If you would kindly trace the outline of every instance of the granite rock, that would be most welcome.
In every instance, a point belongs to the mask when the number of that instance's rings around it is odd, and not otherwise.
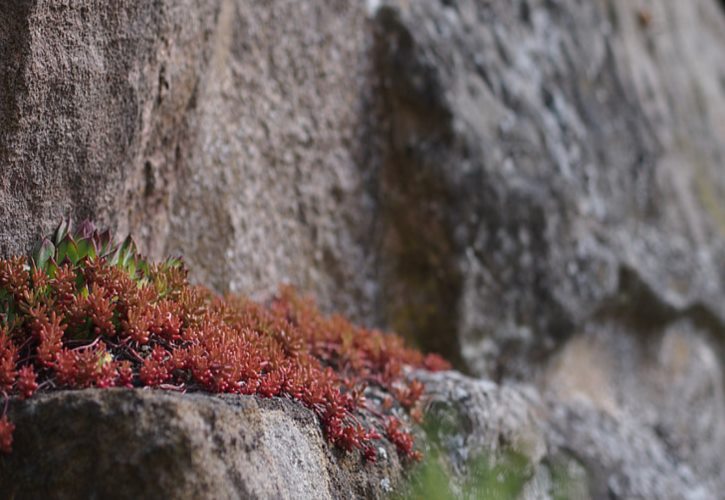
[[[177,394],[161,391],[112,389],[56,392],[37,396],[25,402],[15,402],[10,409],[10,415],[16,425],[13,454],[0,457],[0,490],[5,498],[167,498],[171,499],[224,498],[336,499],[349,498],[379,498],[400,480],[401,468],[394,449],[389,443],[384,460],[367,464],[359,454],[346,454],[327,445],[315,415],[300,405],[284,399],[261,399],[249,396],[221,397],[199,394]]]
[[[178,1],[20,0],[4,4],[0,24],[0,256],[24,253],[63,216],[89,217],[122,233],[131,232],[151,257],[181,252],[191,267],[193,279],[218,289],[267,296],[284,280],[315,294],[324,309],[342,311],[367,324],[395,329],[424,348],[441,351],[477,381],[450,373],[430,386],[438,408],[463,406],[465,432],[454,438],[477,452],[499,452],[501,443],[521,446],[532,465],[525,495],[553,495],[560,470],[571,471],[573,491],[597,497],[706,497],[723,490],[725,302],[725,16],[718,0],[596,0],[369,0]],[[177,481],[166,475],[149,486],[182,498],[210,491],[212,478],[220,496],[304,496],[314,475],[321,495],[350,491],[373,497],[398,477],[353,469],[346,477],[302,410],[254,400],[232,403],[205,396],[93,393],[47,395],[12,410],[18,419],[18,454],[1,462],[20,483],[44,473],[22,450],[44,450],[37,426],[49,415],[70,421],[49,438],[97,450],[93,458],[54,471],[48,483],[85,496],[140,486],[116,474],[99,483],[99,471],[124,466],[129,477],[148,477],[139,456],[145,442],[160,444],[160,458],[190,473]],[[256,484],[250,456],[299,479],[293,487],[275,472]],[[146,412],[168,415],[180,436],[167,436],[141,417]],[[215,417],[229,423],[226,440],[216,452],[207,438]],[[463,478],[468,458],[450,448],[450,470]],[[100,443],[108,433],[126,451],[117,457]],[[235,422],[253,418],[258,434],[240,434]],[[134,416],[113,429],[103,423],[114,414]],[[51,466],[69,455],[59,451],[42,456]],[[229,453],[239,464],[227,467],[214,453]],[[201,456],[208,457],[209,469],[193,470]],[[89,482],[69,483],[70,476],[88,476]],[[289,456],[301,457],[299,469],[289,464]]]

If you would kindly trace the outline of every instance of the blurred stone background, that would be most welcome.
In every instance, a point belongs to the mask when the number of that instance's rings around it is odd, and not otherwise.
[[[171,1],[25,0],[4,2],[0,19],[0,256],[24,253],[63,216],[89,217],[122,233],[131,232],[149,255],[183,254],[197,283],[264,298],[286,281],[315,294],[324,309],[344,311],[361,323],[394,329],[424,348],[442,352],[468,375],[530,386],[554,409],[550,420],[572,443],[556,445],[580,451],[582,463],[596,463],[609,494],[625,497],[652,494],[658,472],[613,480],[623,463],[688,464],[682,492],[703,484],[703,496],[723,489],[725,447],[725,87],[725,6],[718,0],[367,0]],[[620,444],[591,445],[607,436],[578,434],[574,419],[595,430],[612,421]],[[614,445],[657,449],[620,461]],[[627,435],[645,436],[646,447]]]

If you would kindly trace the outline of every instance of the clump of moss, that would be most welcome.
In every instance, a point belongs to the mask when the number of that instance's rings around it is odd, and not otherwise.
[[[406,367],[440,370],[449,368],[443,359],[407,348],[398,336],[355,326],[341,316],[323,316],[310,298],[300,296],[290,287],[282,287],[278,295],[264,305],[238,295],[219,296],[205,287],[189,284],[184,264],[179,258],[153,264],[138,253],[131,237],[116,245],[108,232],[99,232],[87,221],[74,230],[65,220],[50,237],[42,239],[29,261],[22,257],[0,260],[0,392],[6,401],[0,416],[0,450],[10,452],[14,427],[7,417],[7,402],[10,397],[29,398],[39,391],[67,388],[149,387],[179,391],[201,391],[290,398],[314,410],[329,441],[346,450],[360,450],[368,460],[375,460],[374,440],[386,438],[395,444],[401,456],[419,459],[412,436],[398,417],[404,412],[420,417],[419,400],[424,388],[421,383],[405,376]],[[366,397],[374,387],[388,396],[375,406]]]
[[[473,458],[468,465],[468,475],[464,478],[453,478],[453,474],[445,467],[445,460],[441,456],[439,450],[434,449],[412,470],[408,481],[394,498],[398,500],[422,500],[432,498],[439,500],[472,499],[479,500],[506,500],[520,497],[526,482],[531,474],[527,458],[513,451],[509,450],[497,457],[484,455]]]

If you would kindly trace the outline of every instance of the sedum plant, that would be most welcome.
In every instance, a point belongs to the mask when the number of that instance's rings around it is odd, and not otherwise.
[[[323,316],[310,298],[298,295],[291,287],[281,287],[278,295],[264,305],[238,295],[218,296],[205,287],[190,284],[181,258],[154,264],[140,255],[130,237],[116,244],[108,231],[100,232],[88,221],[75,228],[63,220],[53,234],[41,240],[28,261],[24,256],[0,260],[0,394],[6,402],[0,408],[0,451],[11,452],[14,425],[6,416],[10,397],[26,399],[39,392],[64,389],[145,387],[178,391],[198,391],[289,398],[313,410],[329,442],[347,451],[358,450],[369,460],[376,460],[375,440],[389,439],[404,458],[419,459],[411,434],[400,417],[407,414],[419,419],[423,385],[405,374],[408,367],[440,371],[449,367],[442,358],[407,348],[398,336],[355,326],[341,316]]]

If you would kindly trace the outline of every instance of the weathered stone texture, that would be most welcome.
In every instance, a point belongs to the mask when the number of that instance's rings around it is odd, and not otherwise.
[[[517,451],[526,461],[526,484],[522,493],[522,498],[561,498],[562,491],[573,492],[567,498],[678,498],[701,499],[715,498],[725,485],[718,471],[721,466],[711,454],[713,447],[718,446],[718,453],[722,453],[722,436],[709,435],[692,448],[682,447],[661,428],[647,425],[636,413],[612,414],[594,406],[587,399],[564,399],[548,396],[543,398],[533,386],[507,383],[499,385],[483,380],[475,380],[455,374],[423,374],[430,396],[429,411],[440,423],[441,432],[438,440],[447,454],[454,484],[474,472],[469,469],[481,456],[499,458],[508,450]],[[699,432],[680,427],[677,432],[684,434]],[[718,440],[717,445],[705,439]]]
[[[341,0],[193,1],[7,0],[0,16],[0,255],[23,253],[63,215],[89,218],[135,234],[144,250],[154,256],[183,252],[197,280],[219,289],[266,295],[284,280],[316,294],[324,308],[342,310],[365,322],[392,327],[427,348],[443,351],[468,373],[501,381],[519,379],[533,399],[515,406],[532,420],[548,450],[541,463],[576,463],[585,469],[591,495],[666,497],[665,487],[694,498],[724,490],[725,202],[725,16],[718,0],[590,0],[387,0],[359,2]],[[492,409],[468,428],[473,435],[518,421],[509,401],[493,398]],[[552,478],[540,467],[527,491],[535,492]],[[268,494],[245,483],[252,495]]]
[[[724,290],[722,203],[725,174],[723,60],[719,54],[725,35],[725,19],[715,1],[661,2],[651,8],[652,22],[645,27],[631,2],[468,2],[430,2],[384,2],[377,14],[379,67],[385,76],[383,97],[390,120],[390,145],[381,183],[392,210],[386,221],[389,252],[383,255],[392,318],[417,298],[432,310],[445,303],[432,324],[412,325],[432,337],[439,336],[438,322],[455,327],[467,366],[476,373],[523,373],[582,326],[606,318],[620,318],[624,308],[636,312],[644,323],[665,322],[677,316],[696,316],[722,333]]]
[[[178,148],[184,138],[188,112],[194,108],[194,96],[215,27],[216,9],[211,2],[158,2],[151,9],[146,2],[63,1],[24,1],[4,3],[0,26],[0,103],[0,157],[2,162],[0,251],[3,255],[24,253],[38,236],[49,229],[64,215],[91,217],[127,229],[130,213],[145,220],[146,227],[161,232],[159,239],[163,243],[165,231],[163,200],[154,194],[154,183],[171,182]],[[165,176],[154,181],[145,164],[151,157],[164,164]]]
[[[114,389],[61,392],[39,396],[26,403],[16,403],[9,412],[17,425],[14,454],[0,457],[0,489],[4,498],[173,498],[177,499],[222,498],[336,499],[382,497],[385,485],[395,485],[400,478],[400,465],[394,450],[389,444],[385,457],[376,464],[366,464],[359,454],[345,455],[327,444],[313,413],[288,400],[267,400],[250,397],[219,397],[204,395],[182,395],[159,391]]]
[[[63,215],[89,217],[135,235],[144,250],[154,256],[183,252],[196,279],[218,289],[267,294],[285,280],[316,292],[325,305],[369,314],[376,287],[371,278],[374,252],[369,235],[375,209],[366,190],[369,166],[375,164],[376,140],[369,125],[373,115],[365,112],[370,96],[367,18],[362,6],[337,0],[314,2],[163,1],[154,3],[127,0],[108,2],[86,0],[67,2],[25,1],[8,3],[0,21],[0,106],[2,181],[0,185],[0,255],[23,253]]]
[[[317,294],[326,306],[369,313],[375,286],[372,277],[372,241],[368,239],[374,215],[372,203],[364,183],[375,160],[375,148],[365,107],[370,89],[367,22],[361,8],[353,2],[224,2],[209,62],[198,91],[198,114],[178,172],[176,193],[171,204],[169,234],[165,250],[184,252],[197,279],[222,290],[245,291],[263,295],[272,293],[281,281],[290,281]]]

